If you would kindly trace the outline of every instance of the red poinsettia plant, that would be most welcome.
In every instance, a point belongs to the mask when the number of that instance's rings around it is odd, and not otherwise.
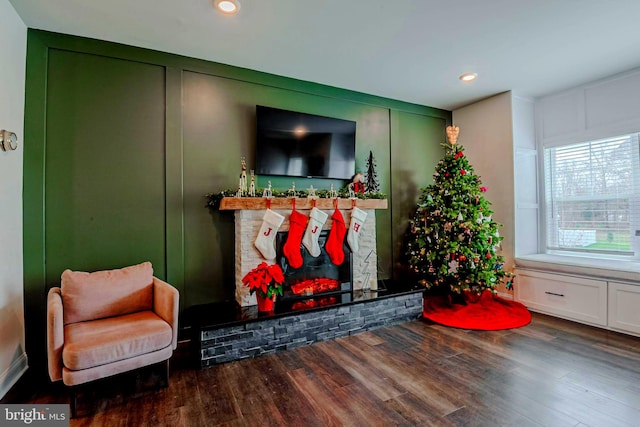
[[[257,292],[259,296],[266,298],[272,298],[275,294],[282,295],[283,291],[284,276],[281,267],[277,264],[269,265],[265,262],[262,263],[245,275],[242,280],[243,284],[249,287],[251,293]]]

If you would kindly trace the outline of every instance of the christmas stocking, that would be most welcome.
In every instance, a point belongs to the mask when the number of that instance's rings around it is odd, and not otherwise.
[[[256,240],[254,244],[266,260],[275,259],[276,255],[274,244],[276,235],[279,228],[284,220],[284,217],[276,212],[272,211],[271,209],[267,209],[263,217],[263,222],[262,224]]]
[[[310,219],[305,232],[302,242],[312,256],[317,257],[320,255],[321,251],[318,241],[319,236],[323,226],[327,219],[328,214],[314,207],[310,213]]]
[[[344,260],[344,253],[343,246],[346,229],[344,218],[340,210],[336,209],[335,210],[332,216],[332,227],[328,238],[325,244],[325,249],[333,263],[340,266]]]
[[[300,247],[301,242],[307,221],[307,217],[294,209],[291,213],[289,220],[290,224],[287,240],[283,248],[284,254],[289,264],[293,268],[298,268],[302,266],[303,262]]]
[[[361,229],[367,217],[367,213],[361,210],[356,207],[354,207],[351,214],[351,219],[350,226],[348,231],[347,240],[350,247],[353,253],[357,253],[359,248],[358,243],[359,238]]]

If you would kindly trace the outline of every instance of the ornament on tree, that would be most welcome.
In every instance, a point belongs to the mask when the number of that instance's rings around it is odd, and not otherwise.
[[[449,267],[448,272],[451,273],[457,273],[458,269],[458,263],[456,260],[452,260],[448,263]]]
[[[513,275],[501,266],[505,260],[496,251],[501,240],[498,231],[499,224],[493,221],[489,201],[484,198],[485,188],[464,153],[464,147],[457,143],[459,128],[452,126],[447,128],[448,143],[442,144],[445,151],[443,158],[436,165],[433,177],[434,183],[425,187],[419,201],[412,222],[415,226],[412,233],[408,234],[406,252],[410,271],[415,273],[416,281],[424,284],[428,288],[435,286],[445,292],[460,293],[464,291],[470,291],[478,294],[487,288],[495,293],[495,289],[502,280],[506,281]],[[418,227],[424,217],[429,219],[428,226]]]
[[[285,217],[270,209],[267,209],[263,217],[263,221],[254,244],[266,260],[270,260],[275,259],[276,255],[275,246],[275,238],[279,228],[282,224]]]
[[[366,191],[368,193],[375,193],[380,191],[379,184],[377,177],[376,168],[376,163],[372,151],[370,151],[367,161],[366,166],[366,175],[365,179]]]

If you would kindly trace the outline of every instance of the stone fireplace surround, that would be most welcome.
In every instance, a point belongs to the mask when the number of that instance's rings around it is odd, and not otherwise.
[[[235,207],[227,207],[235,210],[235,298],[240,306],[245,307],[257,304],[255,294],[251,295],[248,288],[242,284],[242,278],[251,270],[264,261],[272,264],[276,260],[265,260],[256,248],[254,244],[262,223],[265,207],[263,199],[257,199],[258,203],[247,209]],[[385,202],[381,206],[386,207],[386,200],[365,200],[357,202],[358,207],[367,213],[367,218],[361,229],[358,252],[353,253],[352,263],[353,275],[353,291],[376,290],[378,281],[377,274],[376,234],[375,209],[367,208],[367,201],[369,206],[377,206],[376,202]],[[274,211],[284,216],[285,220],[278,231],[286,233],[289,229],[289,218],[291,211],[291,203],[290,199],[278,200],[280,208],[286,203],[289,209],[280,209],[273,206]],[[332,224],[331,217],[334,208],[328,208],[332,200],[324,199],[324,204],[317,207],[330,215],[322,230],[329,230]],[[296,201],[298,211],[308,216],[311,208],[309,200],[299,199],[304,203]],[[351,216],[349,208],[343,208],[344,204],[340,208],[348,228]],[[351,203],[350,199],[341,201]],[[224,202],[221,207],[225,209]]]

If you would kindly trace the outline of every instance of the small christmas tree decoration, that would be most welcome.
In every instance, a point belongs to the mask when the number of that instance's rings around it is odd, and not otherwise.
[[[367,193],[375,193],[380,191],[379,181],[378,183],[376,168],[376,163],[372,151],[370,151],[367,161],[366,165],[366,169],[365,184]]]
[[[442,144],[446,153],[436,166],[434,174],[434,183],[424,189],[419,201],[415,215],[410,221],[411,232],[408,236],[406,252],[410,269],[418,281],[428,288],[435,286],[444,292],[459,294],[465,292],[480,293],[487,288],[495,293],[495,288],[504,279],[508,279],[513,275],[503,269],[504,259],[496,251],[502,239],[498,232],[499,224],[492,219],[491,203],[484,198],[485,187],[481,187],[481,182],[464,153],[464,148],[457,143],[459,128],[451,126],[446,129],[448,144]]]

